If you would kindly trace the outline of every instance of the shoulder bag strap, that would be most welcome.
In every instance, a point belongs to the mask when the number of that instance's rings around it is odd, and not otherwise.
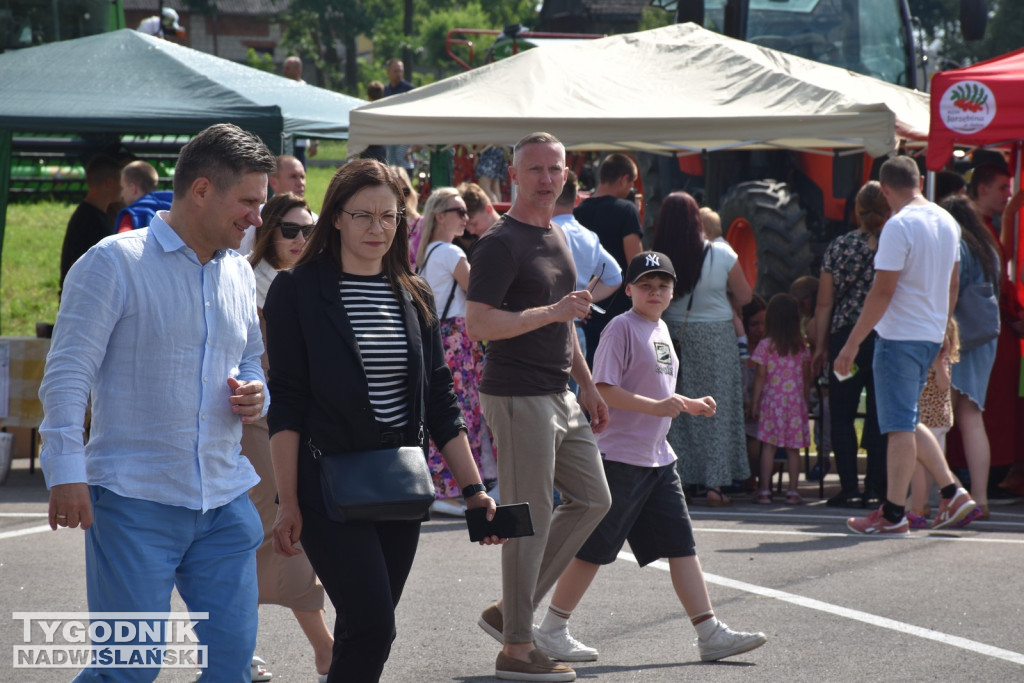
[[[425,255],[423,263],[417,267],[417,274],[422,274],[425,270],[427,264],[431,255],[442,245],[439,243],[429,250]]]
[[[453,275],[452,280],[452,286],[448,297],[442,313],[440,319],[441,322],[447,318],[447,314],[453,301],[458,284]]]
[[[458,284],[453,275],[452,280],[452,286],[442,313],[439,319],[441,321],[447,318],[447,314],[453,301],[456,287],[458,287]],[[422,274],[425,270],[427,264],[431,255],[442,245],[438,244],[429,251],[426,254],[423,262],[417,269],[418,274]]]
[[[682,341],[688,321],[696,291],[696,286],[700,279],[700,275],[694,285],[694,289],[690,293],[690,298],[688,302],[683,324],[680,333],[680,342]],[[700,272],[702,275],[703,264],[706,259],[711,246],[710,242],[707,242],[703,250],[700,265]]]

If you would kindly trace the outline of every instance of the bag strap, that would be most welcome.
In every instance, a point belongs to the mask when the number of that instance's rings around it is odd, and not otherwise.
[[[690,293],[690,297],[687,305],[686,312],[679,336],[679,348],[677,352],[681,353],[681,343],[684,336],[696,291],[696,287],[700,280],[700,274],[697,280],[694,284],[694,288]],[[703,265],[711,246],[711,242],[707,242],[704,247],[701,259],[699,272],[702,274]],[[713,261],[713,251],[712,253],[712,263]]]
[[[425,270],[426,266],[429,261],[430,256],[443,244],[439,243],[432,248],[426,253],[423,263],[417,267],[417,273],[422,274]]]
[[[447,314],[453,301],[455,295],[456,287],[458,287],[458,283],[453,276],[452,281],[452,286],[448,297],[442,313],[440,318],[441,322],[447,318]]]
[[[439,319],[442,321],[447,318],[447,314],[453,301],[456,289],[459,286],[453,275],[452,280],[452,286],[442,313]],[[427,252],[421,265],[417,269],[417,273],[421,274],[424,272],[430,257],[442,244],[437,244]]]
[[[702,274],[703,265],[706,259],[711,246],[710,242],[706,242],[703,250],[699,268],[700,274]],[[700,280],[700,276],[698,274],[698,279],[694,284],[694,288],[691,292],[687,307],[687,318],[691,310],[694,298],[695,298],[696,287]]]

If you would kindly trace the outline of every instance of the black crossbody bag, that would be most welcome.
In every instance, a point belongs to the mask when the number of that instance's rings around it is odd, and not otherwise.
[[[425,518],[434,498],[434,486],[423,449],[425,438],[424,422],[425,416],[425,359],[421,364],[421,377],[419,440],[419,446],[399,446],[378,449],[324,453],[308,438],[307,445],[320,470],[321,488],[328,517],[335,522],[389,521],[413,521]]]

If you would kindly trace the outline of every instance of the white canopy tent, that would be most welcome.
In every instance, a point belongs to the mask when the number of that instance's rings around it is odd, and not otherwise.
[[[501,61],[350,111],[349,151],[357,152],[372,144],[511,144],[532,131],[547,130],[573,150],[629,150],[682,153],[733,148],[831,148],[863,150],[875,157],[894,151],[900,139],[925,140],[930,120],[928,95],[845,70],[732,39],[687,23],[646,31],[529,50]]]

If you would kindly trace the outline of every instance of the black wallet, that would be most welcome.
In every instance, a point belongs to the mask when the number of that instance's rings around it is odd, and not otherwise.
[[[489,523],[486,518],[486,508],[474,508],[466,511],[466,520],[471,541],[478,542],[490,536],[496,536],[500,538],[514,538],[535,535],[528,503],[519,504],[503,505],[498,505],[493,519]]]

